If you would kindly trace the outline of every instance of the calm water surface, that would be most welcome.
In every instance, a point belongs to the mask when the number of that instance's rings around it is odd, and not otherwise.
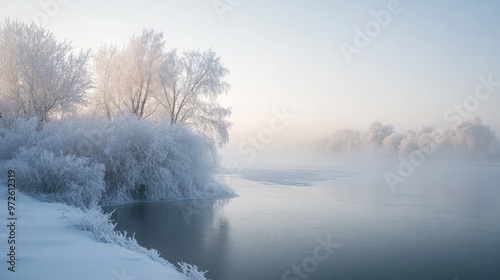
[[[351,168],[340,168],[332,170],[302,169],[245,170],[240,173],[224,177],[240,196],[234,198],[209,201],[189,201],[170,203],[141,203],[118,207],[113,215],[118,230],[134,233],[140,245],[158,250],[164,258],[173,263],[182,261],[196,265],[202,270],[208,270],[207,278],[218,280],[257,279],[376,279],[440,280],[449,279],[500,279],[500,173],[498,167],[456,167],[436,168],[417,174],[393,193],[377,169],[368,171]],[[333,251],[333,246],[324,250],[324,244],[329,242],[337,244]]]

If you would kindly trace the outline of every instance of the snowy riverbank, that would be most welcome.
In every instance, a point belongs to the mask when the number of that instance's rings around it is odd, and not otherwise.
[[[55,280],[64,279],[104,279],[108,280],[135,279],[169,279],[173,280],[182,279],[205,279],[198,273],[191,270],[191,275],[187,276],[162,259],[155,258],[155,252],[149,251],[137,245],[134,240],[124,238],[120,235],[112,236],[100,236],[86,230],[82,230],[88,217],[79,210],[62,204],[41,202],[17,192],[15,214],[17,218],[15,222],[15,272],[9,271],[9,258],[10,246],[14,244],[6,244],[9,236],[7,205],[7,199],[3,194],[0,198],[0,218],[2,225],[0,232],[0,250],[1,254],[0,279],[51,279]],[[118,240],[125,244],[130,250],[119,245],[102,242],[111,240]],[[101,224],[96,227],[103,227],[104,215],[100,219]],[[92,215],[100,215],[97,211]],[[109,225],[104,228],[110,229]],[[95,216],[91,218],[95,221]]]

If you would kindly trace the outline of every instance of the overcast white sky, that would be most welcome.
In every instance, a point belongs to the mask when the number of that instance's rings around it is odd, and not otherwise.
[[[375,19],[370,11],[387,10],[391,0],[370,1],[240,0],[161,0],[133,1],[59,0],[60,4],[47,12],[40,3],[59,3],[54,0],[0,0],[0,17],[2,22],[6,17],[32,19],[36,16],[48,21],[46,27],[60,39],[68,38],[78,47],[95,48],[105,42],[123,45],[135,33],[140,33],[144,27],[164,32],[168,46],[184,50],[192,48],[213,48],[221,57],[231,73],[227,80],[232,86],[231,93],[221,101],[233,108],[231,139],[230,147],[237,146],[249,136],[256,135],[268,125],[273,115],[273,109],[286,107],[295,117],[284,131],[276,134],[274,145],[280,145],[293,139],[304,140],[322,137],[336,129],[345,128],[365,129],[370,122],[377,120],[393,124],[397,130],[417,129],[426,124],[442,127],[452,125],[443,120],[444,112],[474,93],[479,77],[491,75],[494,81],[500,81],[500,1],[419,1],[401,0],[396,14],[392,14],[390,22],[376,31],[368,46],[360,48],[360,53],[352,55],[350,64],[339,47],[342,42],[354,45],[355,27],[363,29]],[[473,112],[500,133],[500,86],[494,94],[479,103],[478,109]],[[232,9],[225,12],[222,20],[214,7],[214,3],[236,4]]]

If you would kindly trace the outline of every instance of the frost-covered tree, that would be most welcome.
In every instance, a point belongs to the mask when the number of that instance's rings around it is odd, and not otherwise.
[[[418,141],[418,136],[416,132],[414,131],[408,131],[405,135],[404,139],[400,142],[399,150],[400,148],[400,154],[407,155],[414,151],[419,150]]]
[[[370,124],[368,128],[364,133],[362,137],[362,141],[364,142],[366,148],[371,149],[377,149],[382,147],[384,139],[390,135],[394,132],[393,126],[389,124],[384,125],[377,121]]]
[[[356,130],[348,129],[341,129],[343,130],[338,130],[331,134],[327,139],[325,146],[326,150],[333,152],[341,152],[339,153],[348,152],[355,152],[359,151],[360,146],[360,142],[361,132]]]
[[[163,106],[172,124],[180,123],[189,126],[211,138],[215,139],[220,145],[225,144],[228,140],[228,130],[231,124],[226,119],[231,113],[230,108],[223,107],[216,101],[221,94],[227,93],[230,85],[222,80],[228,74],[228,70],[222,65],[221,60],[212,50],[202,52],[199,50],[193,50],[183,53],[180,57],[175,50],[170,52],[163,64],[160,73],[161,95],[157,98]]]
[[[471,120],[455,125],[449,135],[453,137],[449,140],[457,153],[470,157],[485,158],[499,157],[499,147],[500,147],[498,139],[490,127],[482,123],[482,119],[478,117],[471,118]]]
[[[114,45],[103,45],[95,52],[93,57],[96,86],[93,95],[93,106],[92,110],[94,115],[103,115],[111,119],[113,116],[131,113],[137,115],[140,119],[149,117],[157,113],[158,104],[155,100],[159,93],[159,77],[160,67],[166,58],[165,43],[163,33],[152,30],[144,29],[140,36],[133,36],[128,43],[123,49],[119,49]]]
[[[384,139],[382,143],[385,150],[391,154],[397,154],[399,153],[400,145],[404,138],[404,136],[398,133],[392,133],[392,134],[388,136]]]
[[[33,24],[28,24],[16,21],[7,20],[0,24],[0,112],[2,118],[11,120],[18,117],[27,118],[35,117],[40,124],[53,117],[60,117],[74,110],[77,105],[84,103],[87,90],[92,86],[87,67],[89,56],[89,51],[73,52],[74,48],[66,41],[58,42],[50,32],[40,26]]]
[[[119,65],[121,71],[120,92],[120,99],[121,103],[125,104],[127,110],[141,118],[146,118],[155,112],[157,106],[152,102],[158,90],[158,81],[157,76],[160,70],[160,66],[165,58],[165,43],[162,32],[158,33],[153,30],[148,30],[144,29],[140,37],[133,36],[124,50],[121,55],[121,62]]]
[[[114,46],[104,45],[94,55],[96,87],[94,94],[92,110],[94,115],[103,115],[109,118],[131,112],[141,118],[169,118],[171,125],[182,124],[202,133],[207,137],[222,145],[228,142],[228,130],[231,124],[227,119],[231,113],[230,108],[225,108],[218,103],[218,96],[227,93],[230,85],[223,80],[228,73],[228,69],[223,66],[221,59],[211,50],[206,51],[194,50],[188,51],[179,56],[176,50],[166,52],[163,34],[151,30],[144,30],[141,36],[132,38],[124,49],[118,49]]]
[[[116,112],[120,110],[119,102],[116,99],[118,95],[118,80],[121,74],[118,62],[118,48],[114,45],[109,45],[103,44],[94,54],[93,64],[95,77],[94,78],[94,93],[91,100],[92,115],[98,115],[105,116],[109,121]]]

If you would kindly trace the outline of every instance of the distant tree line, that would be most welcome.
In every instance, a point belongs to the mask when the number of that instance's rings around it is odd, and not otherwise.
[[[318,141],[318,146],[321,151],[336,154],[373,153],[387,156],[408,155],[413,152],[419,150],[436,155],[459,158],[470,159],[500,159],[500,142],[492,129],[487,124],[486,126],[478,116],[471,119],[445,129],[438,129],[431,126],[425,126],[416,132],[411,130],[405,133],[400,133],[395,131],[392,125],[388,124],[383,124],[377,121],[370,124],[366,131],[362,131],[347,129],[337,130],[326,137]]]

